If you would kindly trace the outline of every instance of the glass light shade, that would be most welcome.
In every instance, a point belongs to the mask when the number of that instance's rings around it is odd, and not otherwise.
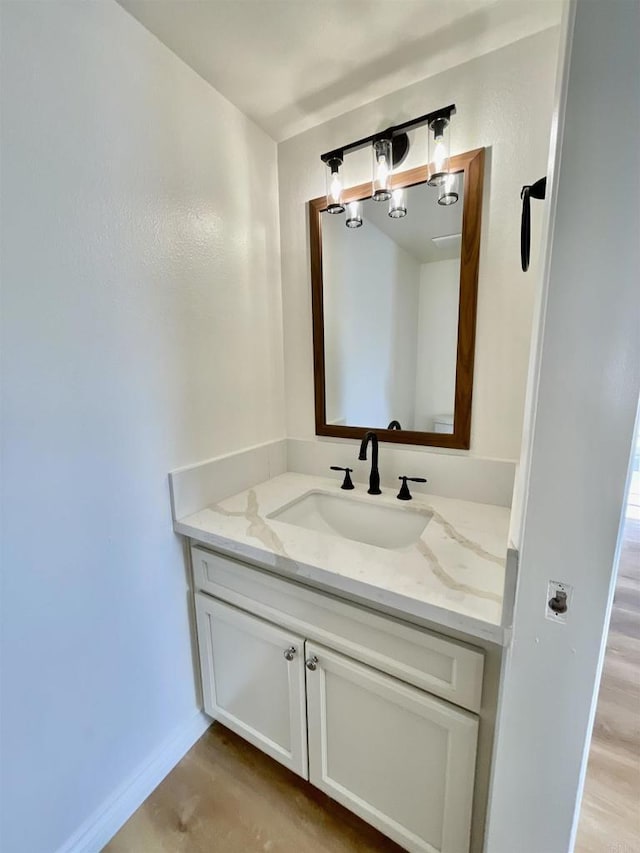
[[[441,186],[448,173],[449,167],[450,145],[450,121],[448,117],[442,116],[429,121],[428,148],[428,160],[429,164],[428,171],[428,185],[433,186]]]
[[[404,190],[401,188],[393,190],[389,206],[388,216],[392,218],[401,218],[407,215],[407,209],[404,200]]]
[[[456,192],[457,181],[456,174],[448,173],[439,187],[438,205],[447,206],[457,203],[459,197],[457,190]]]
[[[345,224],[348,228],[357,228],[361,227],[363,223],[360,206],[360,202],[356,201],[349,203],[347,207],[347,216]]]
[[[391,197],[391,175],[393,166],[392,157],[392,146],[391,139],[382,139],[374,141],[372,145],[373,159],[372,186],[372,198],[376,201],[388,201]]]
[[[345,208],[342,199],[342,193],[343,189],[342,182],[342,178],[340,174],[340,168],[342,165],[342,160],[337,158],[333,158],[326,163],[326,185],[327,211],[332,214],[339,214],[344,212]]]

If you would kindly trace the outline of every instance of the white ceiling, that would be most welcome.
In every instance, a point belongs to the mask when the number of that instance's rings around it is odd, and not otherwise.
[[[405,205],[407,209],[407,215],[399,220],[388,217],[389,202],[378,202],[368,199],[362,203],[363,229],[370,222],[386,234],[398,245],[410,254],[420,263],[425,263],[449,259],[460,258],[460,242],[434,244],[431,238],[462,233],[463,192],[463,176],[458,174],[455,189],[460,197],[456,204],[448,206],[437,205],[438,191],[424,184],[416,185],[405,190]]]
[[[280,141],[402,87],[559,23],[562,0],[117,0],[129,12],[214,87],[276,139]]]

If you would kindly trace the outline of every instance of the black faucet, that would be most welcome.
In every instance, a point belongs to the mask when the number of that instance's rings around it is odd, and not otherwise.
[[[373,432],[368,430],[362,440],[358,459],[365,462],[367,458],[367,447],[369,442],[371,442],[372,448],[372,464],[369,482],[368,494],[375,495],[381,494],[380,485],[380,477],[378,467],[378,436]]]
[[[392,420],[388,425],[387,429],[391,430],[395,429],[398,430],[402,430],[401,424],[400,424],[398,420]]]

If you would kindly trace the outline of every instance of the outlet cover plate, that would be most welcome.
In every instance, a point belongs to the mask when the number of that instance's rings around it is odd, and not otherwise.
[[[548,583],[547,594],[545,604],[545,614],[546,618],[553,622],[565,624],[567,621],[568,614],[571,608],[571,603],[573,587],[567,583],[550,580]],[[557,592],[564,592],[566,595],[567,610],[563,613],[556,613],[549,605],[549,601],[556,596]]]

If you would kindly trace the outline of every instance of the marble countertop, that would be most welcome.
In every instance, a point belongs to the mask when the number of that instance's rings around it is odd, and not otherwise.
[[[415,493],[411,504],[400,504],[391,489],[378,496],[367,496],[365,487],[358,483],[354,492],[342,492],[339,481],[288,472],[174,522],[176,532],[236,558],[243,559],[292,579],[343,595],[382,610],[399,613],[501,644],[505,642],[502,620],[510,510],[502,507]],[[433,515],[416,544],[404,548],[391,550],[303,528],[267,517],[273,512],[313,490],[397,508],[403,506],[427,510]]]

